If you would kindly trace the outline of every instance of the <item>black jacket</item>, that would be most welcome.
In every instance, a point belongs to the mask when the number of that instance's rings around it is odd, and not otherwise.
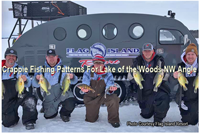
[[[183,100],[185,102],[194,101],[198,100],[198,89],[196,94],[195,92],[194,94],[194,89],[193,84],[195,77],[186,77],[189,83],[187,84],[186,85],[186,86],[188,90],[186,91],[184,91],[182,87],[181,88],[180,84],[176,94],[175,100],[178,105],[180,105],[181,101]],[[184,62],[182,62],[178,64],[176,68],[176,72],[180,66],[182,68],[186,67]],[[198,75],[198,69],[197,67],[196,76]],[[176,79],[175,79],[177,83],[178,85],[178,80]],[[185,75],[185,71],[183,74]]]
[[[142,97],[145,96],[152,94],[154,86],[153,83],[154,78],[156,74],[155,72],[150,73],[149,71],[149,73],[141,71],[141,74],[144,80],[143,82],[142,80],[143,90],[140,90],[138,86],[137,87],[138,96],[138,100],[142,100]],[[159,67],[163,69],[164,69],[165,61],[164,63],[164,58],[161,56],[157,55],[156,54],[153,58],[149,63],[146,62],[142,55],[138,56],[137,58],[133,59],[133,66],[131,67],[136,68],[138,69],[139,65],[140,67],[142,66],[149,67],[149,68],[153,67],[154,68],[158,66]],[[165,81],[163,81],[160,87],[162,91],[164,91],[169,94],[170,93],[170,89],[165,83]],[[135,83],[134,78],[131,82]]]

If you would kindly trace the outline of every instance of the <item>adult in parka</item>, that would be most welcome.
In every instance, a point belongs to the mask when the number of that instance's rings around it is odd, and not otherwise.
[[[32,80],[32,86],[35,87],[40,87],[40,85],[38,83],[40,79],[41,75],[43,75],[51,85],[51,89],[47,90],[51,93],[48,96],[45,92],[44,95],[44,99],[42,104],[43,106],[44,112],[44,116],[46,119],[50,119],[56,117],[58,113],[58,108],[61,103],[62,107],[59,113],[60,113],[60,116],[63,121],[66,122],[70,121],[71,114],[73,111],[75,107],[75,98],[70,88],[65,94],[65,96],[62,95],[63,89],[61,89],[62,83],[67,73],[62,71],[63,68],[67,67],[63,65],[61,60],[56,53],[57,52],[53,49],[48,49],[50,50],[47,50],[46,60],[44,66],[40,67],[40,72],[34,74],[34,78]],[[73,75],[75,74],[70,73],[70,78],[71,84],[76,84],[78,80],[77,76]],[[45,68],[54,68],[54,73],[49,72],[51,71],[42,72],[42,67]],[[57,69],[61,69],[62,70],[59,70]]]
[[[134,78],[133,77],[133,73],[129,73],[128,76],[130,80],[131,84],[132,84],[136,87],[137,91],[137,101],[138,101],[141,112],[140,114],[143,118],[148,119],[154,116],[154,122],[162,122],[162,121],[166,116],[169,109],[170,97],[169,98],[170,90],[170,89],[166,83],[168,79],[167,75],[165,74],[162,82],[157,92],[153,91],[155,85],[153,85],[154,78],[157,73],[153,71],[154,72],[141,71],[141,74],[144,80],[144,81],[141,82],[144,89],[140,89],[138,85],[136,83]],[[165,64],[164,60],[162,56],[156,55],[152,44],[150,43],[145,43],[142,48],[142,54],[133,60],[133,63],[132,68],[135,68],[140,72],[139,68],[142,67],[150,68],[154,68],[158,67],[163,70]]]
[[[180,113],[182,118],[181,119],[184,123],[188,122],[188,124],[195,125],[198,123],[198,88],[196,93],[194,90],[195,86],[194,81],[195,79],[198,75],[199,64],[198,63],[198,53],[196,45],[193,43],[192,43],[188,45],[188,46],[181,56],[181,58],[182,62],[178,64],[176,68],[176,72],[173,73],[173,76],[174,80],[169,81],[172,82],[174,84],[178,84],[178,80],[177,80],[179,77],[178,70],[179,68],[183,70],[183,68],[187,68],[189,70],[190,67],[190,71],[182,72],[183,74],[186,78],[188,82],[188,84],[186,84],[187,90],[185,91],[179,84],[179,87],[176,94],[175,100],[176,102],[179,106]]]
[[[23,109],[22,122],[25,126],[27,130],[34,129],[35,127],[34,125],[36,122],[38,114],[36,107],[37,103],[37,101],[36,97],[27,91],[26,92],[26,88],[24,88],[24,92],[23,92],[21,97],[18,96],[19,92],[17,90],[18,87],[16,87],[17,80],[20,76],[21,77],[24,83],[24,87],[30,87],[31,83],[31,80],[27,72],[19,72],[19,71],[15,73],[11,70],[15,68],[19,69],[18,68],[22,69],[23,68],[16,63],[17,59],[17,51],[11,48],[8,48],[5,53],[5,59],[6,59],[2,64],[2,83],[4,86],[2,89],[4,88],[4,90],[2,102],[2,123],[5,127],[9,127],[13,126],[17,124],[19,120],[18,111],[19,106],[22,106]],[[23,83],[20,84],[23,85]]]

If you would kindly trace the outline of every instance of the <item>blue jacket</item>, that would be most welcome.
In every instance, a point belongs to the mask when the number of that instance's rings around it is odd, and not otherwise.
[[[2,72],[2,80],[7,80],[13,78],[14,78],[14,71],[11,75],[11,71],[7,72],[7,68],[1,68],[6,72]],[[30,87],[31,83],[31,80],[27,72],[22,72],[18,73],[17,71],[16,79],[17,78],[21,75],[25,75],[27,79],[27,80],[24,84],[25,87]],[[18,68],[23,68],[21,65],[20,67],[16,62],[12,68],[14,69],[17,65],[18,65]]]
[[[109,73],[99,74],[98,74],[94,72],[94,76],[92,79],[91,76],[90,71],[91,73],[90,69],[89,71],[85,71],[83,75],[82,83],[84,84],[88,84],[86,85],[90,86],[90,81],[91,79],[96,80],[100,77],[101,80],[102,78],[105,82],[106,86],[105,91],[111,86],[114,86],[114,81],[112,73],[108,72]],[[110,93],[111,92],[107,91],[107,94],[111,94],[115,92],[114,91]],[[104,75],[107,74],[104,79],[102,76],[103,75]]]
[[[58,81],[61,69],[60,71],[57,71],[57,68],[60,67],[62,62],[60,58],[59,61],[56,65],[55,67],[54,65],[54,71],[55,71],[57,72],[53,75],[51,75],[51,72],[46,72],[44,73],[44,77],[47,79],[50,84],[50,85],[54,85],[58,83]],[[41,70],[40,72],[36,72],[34,75],[34,78],[32,80],[32,86],[35,87],[39,87],[40,85],[38,84],[38,80],[36,80],[36,76],[42,74]],[[76,75],[75,74],[73,79],[71,79],[71,84],[76,84],[78,81],[78,79]],[[61,81],[60,79],[60,84],[62,87],[62,82],[64,78],[67,73],[66,72],[62,72]],[[45,67],[47,68],[51,68],[47,62],[46,60],[45,62]],[[40,66],[39,69],[40,70],[42,66]],[[66,66],[63,65],[64,69]]]

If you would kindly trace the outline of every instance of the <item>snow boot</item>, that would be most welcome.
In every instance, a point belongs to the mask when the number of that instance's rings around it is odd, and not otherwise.
[[[29,130],[36,128],[35,127],[33,123],[28,123],[26,124],[25,125],[26,129]]]
[[[62,115],[60,116],[63,121],[65,122],[69,122],[70,121],[70,117],[68,116],[64,116]]]
[[[118,128],[120,125],[121,124],[117,122],[115,123],[110,123],[114,128]]]

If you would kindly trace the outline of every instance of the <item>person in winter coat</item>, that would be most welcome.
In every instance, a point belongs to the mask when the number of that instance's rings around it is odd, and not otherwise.
[[[51,93],[48,96],[45,92],[44,95],[44,99],[42,104],[44,109],[44,116],[46,119],[50,119],[56,117],[58,113],[58,108],[61,103],[62,107],[60,111],[60,116],[63,121],[66,122],[70,121],[71,114],[73,111],[75,107],[75,98],[70,88],[66,93],[64,97],[62,94],[63,90],[61,89],[62,83],[63,80],[67,73],[62,71],[66,66],[62,65],[62,61],[61,60],[56,53],[57,52],[53,49],[48,49],[50,50],[47,50],[46,60],[44,66],[40,66],[39,69],[42,71],[34,73],[34,77],[32,80],[32,86],[35,87],[40,87],[40,85],[38,83],[40,79],[41,75],[43,75],[51,85],[51,89],[47,90]],[[77,76],[73,75],[75,74],[70,73],[70,78],[71,84],[76,84],[78,80]],[[43,72],[41,68],[49,68],[53,68],[54,72],[53,74],[49,71]]]
[[[94,65],[90,67],[93,68],[94,68],[95,71],[94,72],[90,70],[84,72],[82,83],[87,85],[90,86],[92,86],[90,87],[96,91],[94,92],[86,90],[88,89],[82,88],[80,89],[85,93],[84,98],[84,103],[86,107],[86,119],[84,119],[88,122],[94,122],[98,119],[99,115],[99,111],[100,107],[104,102],[107,107],[108,113],[108,121],[112,126],[116,128],[120,126],[119,113],[119,99],[116,94],[113,94],[116,89],[117,91],[117,87],[114,87],[114,81],[112,73],[108,72],[106,72],[106,66],[104,65],[105,61],[104,57],[100,55],[97,54],[93,59],[93,61]],[[106,99],[105,96],[105,92],[106,94]]]
[[[159,88],[157,92],[153,91],[154,87],[153,82],[156,72],[153,72],[141,71],[141,74],[144,80],[143,82],[142,80],[143,89],[140,89],[133,78],[133,74],[131,73],[128,74],[128,77],[131,81],[137,88],[137,100],[139,104],[141,111],[140,115],[144,118],[146,119],[150,118],[154,115],[154,122],[161,122],[165,118],[169,108],[170,99],[169,95],[170,91],[169,87],[165,83],[168,79],[164,76],[162,83]],[[145,43],[142,48],[142,55],[139,55],[133,62],[133,66],[131,67],[138,69],[139,73],[140,72],[139,67],[153,68],[158,67],[162,69],[164,68],[164,60],[162,56],[156,55],[152,44],[150,43]]]
[[[196,45],[193,43],[192,43],[188,45],[188,46],[181,56],[181,58],[182,62],[177,65],[176,70],[178,70],[180,67],[183,71],[183,68],[188,68],[185,70],[189,70],[189,73],[188,71],[182,72],[186,78],[188,82],[188,84],[186,84],[187,89],[185,92],[183,89],[180,85],[176,94],[176,101],[179,106],[180,113],[182,117],[181,119],[183,123],[188,122],[188,124],[195,125],[198,123],[198,89],[196,93],[194,91],[195,86],[194,88],[193,84],[195,79],[198,74],[198,65],[199,67],[198,60],[198,53]],[[176,79],[178,78],[178,71],[174,72],[172,76]],[[176,80],[175,80],[177,84],[178,84],[178,80]]]
[[[17,51],[11,48],[8,48],[5,53],[5,58],[6,60],[2,62],[2,83],[4,87],[5,92],[3,93],[2,106],[2,124],[6,127],[10,127],[17,124],[19,120],[18,111],[18,107],[21,105],[23,109],[22,122],[25,126],[27,130],[34,129],[34,125],[36,122],[38,114],[36,107],[37,103],[36,97],[31,94],[24,88],[24,92],[22,93],[22,97],[18,97],[18,91],[16,91],[16,82],[20,75],[24,83],[24,87],[30,87],[31,83],[31,80],[27,72],[13,72],[12,69],[21,69],[23,68],[16,63],[17,59]]]

